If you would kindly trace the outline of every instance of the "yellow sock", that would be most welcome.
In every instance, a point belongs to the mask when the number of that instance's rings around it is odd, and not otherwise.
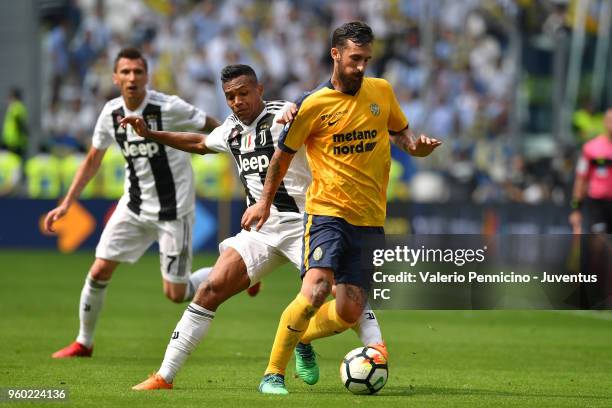
[[[343,320],[336,312],[336,300],[334,299],[324,304],[311,320],[309,325],[306,331],[300,340],[301,343],[307,344],[316,339],[329,336],[343,332],[354,325]]]
[[[308,327],[310,319],[314,316],[317,310],[308,300],[307,298],[300,293],[287,307],[282,314],[272,348],[269,363],[264,374],[274,373],[284,375],[286,367],[293,353],[293,350]]]

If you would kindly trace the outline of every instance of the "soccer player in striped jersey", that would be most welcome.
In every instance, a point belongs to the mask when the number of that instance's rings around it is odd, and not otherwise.
[[[389,83],[379,78],[363,78],[372,53],[373,34],[369,26],[361,22],[350,22],[336,29],[332,37],[331,55],[334,65],[331,79],[303,97],[298,103],[298,111],[294,120],[286,126],[270,164],[261,199],[246,210],[241,222],[242,228],[257,230],[265,227],[273,198],[284,175],[301,146],[305,145],[313,180],[307,192],[302,271],[303,282],[300,292],[282,314],[274,342],[269,363],[259,387],[260,392],[268,394],[288,394],[284,381],[285,370],[294,348],[311,349],[310,341],[335,334],[355,325],[362,314],[367,300],[366,292],[370,284],[371,274],[362,266],[367,264],[364,252],[365,239],[385,240],[383,228],[386,212],[386,194],[390,165],[390,140],[413,156],[428,156],[441,142],[423,135],[417,139],[413,134]],[[337,298],[325,303],[335,281]]]
[[[113,143],[117,143],[126,161],[126,176],[124,193],[103,232],[96,250],[96,259],[91,266],[81,293],[79,308],[80,329],[76,341],[52,354],[53,358],[88,357],[92,354],[95,328],[102,308],[107,286],[117,266],[122,262],[135,263],[154,241],[158,241],[164,294],[172,301],[179,302],[191,299],[200,281],[199,276],[206,275],[207,269],[191,274],[192,250],[191,238],[195,201],[190,155],[186,153],[143,138],[119,126],[121,119],[127,115],[139,115],[144,117],[150,127],[160,130],[166,129],[199,131],[211,130],[219,125],[218,121],[176,96],[170,96],[147,88],[148,76],[146,60],[136,48],[125,48],[118,53],[114,65],[113,81],[122,95],[106,103],[96,123],[91,147],[85,160],[81,165],[65,197],[59,206],[49,212],[44,221],[44,229],[54,232],[54,223],[63,217],[98,170],[107,149]]]
[[[215,316],[218,307],[229,298],[250,287],[283,263],[291,263],[298,269],[301,262],[303,228],[302,219],[306,199],[305,194],[311,179],[304,152],[296,154],[272,201],[270,222],[258,231],[243,231],[219,244],[220,255],[208,277],[199,287],[193,300],[179,321],[171,337],[160,370],[132,389],[141,390],[172,389],[176,374],[199,343],[206,335]],[[283,127],[279,122],[285,109],[291,105],[281,101],[265,102],[262,98],[263,88],[252,68],[245,65],[229,65],[222,70],[221,80],[227,103],[233,113],[227,117],[223,124],[208,135],[150,130],[142,118],[128,116],[120,123],[131,126],[140,136],[189,152],[203,154],[222,152],[230,153],[233,157],[246,193],[247,205],[254,205],[261,196],[266,173]],[[364,342],[372,338],[381,339],[380,330],[373,314],[365,315],[359,333]]]

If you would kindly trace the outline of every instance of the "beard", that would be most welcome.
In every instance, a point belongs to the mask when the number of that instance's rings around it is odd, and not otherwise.
[[[356,93],[359,89],[364,78],[364,74],[351,74],[339,73],[338,78],[344,87],[343,91],[350,93]]]

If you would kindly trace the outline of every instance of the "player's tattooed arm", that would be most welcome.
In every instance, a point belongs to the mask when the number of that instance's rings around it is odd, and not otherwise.
[[[251,225],[255,224],[258,231],[268,218],[270,213],[271,206],[277,191],[284,177],[293,158],[294,154],[286,152],[277,148],[273,155],[267,170],[266,177],[261,198],[256,204],[249,207],[243,215],[241,222],[241,227],[246,230],[250,230]]]
[[[140,136],[177,149],[192,153],[202,154],[215,153],[206,146],[206,135],[197,133],[160,131],[156,131],[149,129],[145,121],[141,117],[132,116],[123,118],[120,122],[120,125],[125,128],[129,125],[133,127],[134,131]]]
[[[429,155],[434,149],[443,143],[435,138],[431,138],[423,134],[418,137],[416,137],[410,128],[408,127],[398,132],[390,131],[390,138],[392,142],[402,150],[415,157],[424,157]]]

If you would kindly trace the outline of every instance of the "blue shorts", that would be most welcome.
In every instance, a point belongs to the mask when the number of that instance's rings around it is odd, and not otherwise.
[[[329,268],[333,270],[335,282],[355,285],[368,290],[370,286],[373,269],[371,255],[371,251],[366,250],[374,243],[379,247],[384,247],[384,231],[383,227],[354,226],[341,218],[329,216],[311,215],[304,213],[304,220],[305,227],[304,234],[301,273],[302,280],[309,268]]]

